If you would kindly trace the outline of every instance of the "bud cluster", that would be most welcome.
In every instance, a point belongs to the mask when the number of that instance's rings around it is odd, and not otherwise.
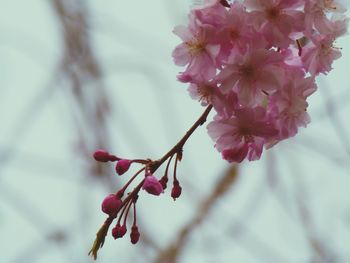
[[[127,232],[127,220],[131,207],[133,207],[133,225],[131,226],[130,239],[132,244],[136,244],[138,242],[140,235],[137,224],[136,213],[136,203],[141,189],[152,195],[158,196],[163,193],[167,187],[169,168],[174,156],[175,156],[173,179],[173,186],[171,192],[171,196],[174,200],[181,195],[181,187],[176,176],[176,172],[178,161],[180,161],[180,156],[182,156],[182,150],[180,149],[171,154],[167,157],[161,160],[155,161],[148,159],[134,159],[132,160],[121,158],[111,154],[104,150],[100,149],[93,154],[94,160],[101,162],[116,162],[115,166],[115,170],[118,175],[126,174],[133,163],[139,164],[143,167],[135,173],[125,185],[114,194],[110,194],[102,201],[101,210],[112,218],[118,219],[115,226],[112,230],[112,235],[115,239],[122,238]],[[138,176],[144,174],[141,181],[136,188],[132,191],[123,199],[125,191],[127,191],[130,185]],[[164,174],[159,181],[153,173],[167,160],[167,163]]]

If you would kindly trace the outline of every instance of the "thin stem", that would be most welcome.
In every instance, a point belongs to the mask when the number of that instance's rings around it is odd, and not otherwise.
[[[172,155],[169,159],[167,164],[166,167],[164,175],[164,177],[168,178],[168,172],[171,161],[174,155]]]
[[[133,202],[133,206],[134,218],[133,226],[135,226],[137,224],[136,211],[136,202]]]
[[[120,215],[119,216],[118,220],[117,225],[120,224],[121,221],[124,213],[127,207],[127,204],[123,206],[123,209]]]
[[[124,218],[124,222],[123,225],[126,225],[126,222],[130,208],[133,203],[132,201],[129,201],[129,205],[128,203],[127,208]]]
[[[136,173],[125,185],[125,186],[121,189],[123,193],[131,183],[141,172],[145,170],[145,167],[144,167],[142,168],[138,171]],[[121,190],[117,191],[120,192],[120,191]]]
[[[208,115],[213,107],[212,105],[209,105],[204,112],[199,118],[193,125],[186,133],[182,139],[168,152],[160,159],[157,161],[156,162],[156,163],[152,168],[155,170],[171,156],[176,153],[182,150],[182,149],[184,145],[188,139],[199,126],[203,125],[206,121]]]
[[[175,161],[174,166],[173,179],[175,184],[176,180],[177,182],[176,172],[177,174],[177,168],[178,160],[178,156],[176,156],[176,157]]]
[[[171,157],[175,154],[181,154],[183,146],[189,138],[197,128],[205,123],[208,116],[213,106],[209,105],[203,113],[186,133],[175,146],[164,155],[161,159],[149,163],[150,172],[153,173],[170,157]],[[145,179],[143,179],[131,193],[125,198],[121,207],[112,215],[107,218],[102,226],[96,234],[96,238],[92,247],[88,254],[92,256],[96,261],[97,255],[98,249],[102,247],[110,225],[116,217],[122,207],[126,205],[130,207],[128,203],[132,199],[137,195],[141,188],[143,184]],[[143,171],[146,167],[141,168],[129,181],[122,189],[126,189],[132,181],[136,178],[137,175]]]
[[[302,46],[299,40],[296,40],[297,45],[298,49],[298,55],[301,56],[302,54]]]

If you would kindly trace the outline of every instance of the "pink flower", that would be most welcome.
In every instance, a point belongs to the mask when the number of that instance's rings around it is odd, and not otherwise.
[[[227,13],[225,17],[225,22],[222,26],[221,33],[220,31],[221,39],[221,45],[222,51],[228,55],[234,50],[240,53],[246,52],[248,45],[257,44],[264,48],[267,44],[262,39],[262,35],[253,30],[253,27],[249,24],[251,17],[247,12],[244,6],[240,3],[235,2],[231,7]],[[254,41],[258,38],[259,36],[259,41]]]
[[[332,63],[341,56],[340,50],[334,46],[336,39],[346,33],[349,19],[344,16],[345,8],[335,0],[235,0],[229,1],[205,0],[201,6],[192,10],[188,27],[178,27],[174,31],[185,41],[172,52],[176,64],[186,66],[186,70],[178,76],[178,80],[190,84],[188,90],[192,98],[200,101],[203,106],[212,105],[216,113],[214,120],[208,126],[209,134],[215,142],[215,146],[225,159],[231,162],[240,162],[245,159],[252,160],[260,159],[263,147],[267,148],[282,140],[295,135],[300,127],[308,125],[310,118],[306,111],[308,106],[307,99],[316,89],[315,76],[320,73],[327,74],[332,68]]]
[[[235,115],[228,119],[219,120],[211,122],[208,126],[208,132],[212,139],[216,142],[215,146],[219,152],[221,152],[224,159],[230,162],[242,162],[248,155],[248,160],[255,160],[260,158],[265,140],[278,135],[278,130],[275,128],[273,123],[267,118],[265,109],[261,107],[257,107],[255,108],[243,108],[235,110]]]
[[[220,46],[212,42],[216,39],[212,36],[215,34],[215,30],[211,25],[205,24],[201,24],[192,12],[190,16],[190,23],[188,27],[180,26],[176,27],[173,32],[181,38],[184,42],[176,47],[172,54],[176,65],[183,66],[187,65],[186,71],[182,73],[188,77],[191,76],[205,80],[210,80],[216,75],[216,59],[220,50]]]
[[[119,212],[118,211],[122,205],[122,201],[113,194],[109,194],[103,201],[101,207],[103,212],[109,215],[111,215],[117,212]]]
[[[278,89],[280,87],[284,73],[282,69],[283,67],[283,56],[279,53],[271,50],[259,49],[249,50],[244,55],[236,54],[232,54],[227,66],[220,72],[217,78],[218,82],[221,83],[220,89],[226,93],[232,90],[236,91],[240,102],[244,105],[254,105],[261,97],[264,93]]]
[[[303,12],[297,10],[298,7],[302,6],[303,2],[302,0],[244,0],[244,5],[251,10],[250,17],[254,26],[257,31],[262,32],[268,42],[272,46],[283,48],[287,48],[291,43],[295,39],[291,38],[291,33],[301,32],[305,29],[304,20],[304,16]]]
[[[218,87],[216,83],[212,81],[213,82],[203,82],[199,81],[198,83],[191,83],[188,89],[188,91],[192,99],[200,101],[202,106],[206,106],[210,104],[216,104],[218,99],[218,98],[222,96],[221,92]]]
[[[304,128],[310,122],[310,118],[306,110],[307,110],[308,104],[306,100],[312,93],[316,91],[317,87],[315,83],[314,78],[309,77],[304,79],[304,73],[296,71],[291,73],[288,77],[289,79],[283,87],[277,92],[270,97],[270,106],[276,110],[276,118],[277,120],[276,125],[280,131],[279,140],[287,138],[294,136],[297,132],[299,127],[303,126]]]
[[[308,36],[312,36],[313,27],[318,30],[329,27],[329,20],[325,13],[343,13],[346,11],[345,7],[341,5],[338,1],[330,0],[306,0],[304,9],[305,13],[306,25],[306,29],[305,34]]]
[[[164,192],[162,185],[157,179],[156,177],[151,174],[146,174],[146,177],[143,184],[142,189],[143,189],[150,194],[158,196],[159,195]]]
[[[123,159],[122,159],[118,161],[115,167],[115,169],[118,175],[121,175],[128,171],[129,168],[132,162],[131,160]]]
[[[344,16],[334,16],[331,20],[327,20],[327,24],[319,28],[320,34],[316,34],[311,37],[311,42],[306,45],[303,49],[302,61],[304,67],[310,74],[314,76],[320,73],[326,74],[332,69],[332,65],[333,61],[341,57],[341,53],[339,49],[334,46],[335,39],[345,34],[347,30],[349,20]]]
[[[209,24],[215,27],[216,28],[220,27],[223,25],[224,21],[227,11],[224,6],[220,3],[222,1],[218,0],[210,0],[208,1],[204,1],[207,3],[204,3],[200,6],[193,8],[193,12],[198,20],[203,24]]]
[[[312,42],[311,42],[303,48],[302,60],[304,67],[310,74],[314,76],[320,73],[326,74],[332,69],[332,65],[333,61],[341,57],[341,53],[339,49],[333,46],[334,38],[331,36],[317,35],[312,38]]]

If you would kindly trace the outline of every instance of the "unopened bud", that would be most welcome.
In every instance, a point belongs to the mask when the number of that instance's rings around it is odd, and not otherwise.
[[[167,187],[168,177],[167,176],[163,176],[159,181],[159,182],[162,186],[162,187],[164,191]]]
[[[150,194],[158,196],[159,195],[164,192],[162,185],[157,179],[155,176],[151,175],[147,175],[143,184],[142,190],[143,189]]]
[[[174,200],[175,202],[176,198],[178,198],[181,194],[182,190],[181,186],[180,186],[178,181],[174,181],[173,187],[171,192],[171,196]]]
[[[93,155],[93,156],[96,161],[103,162],[108,162],[110,160],[110,156],[108,152],[102,149],[98,149],[100,150],[95,151]]]
[[[101,207],[103,212],[109,215],[113,214],[119,210],[122,205],[122,201],[113,194],[109,194],[103,201]]]
[[[122,159],[118,161],[116,165],[115,169],[118,175],[121,175],[128,171],[129,168],[132,162],[131,160],[123,159]]]
[[[115,239],[123,237],[126,234],[127,230],[126,226],[124,223],[122,226],[118,223],[112,230],[112,235],[114,238]]]
[[[136,244],[139,240],[140,234],[138,230],[138,227],[135,225],[133,225],[131,231],[130,235],[131,241],[132,244]]]

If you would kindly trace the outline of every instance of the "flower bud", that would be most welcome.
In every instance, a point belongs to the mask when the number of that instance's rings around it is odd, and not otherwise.
[[[118,223],[112,230],[112,235],[114,238],[115,239],[123,237],[126,234],[127,230],[126,226],[124,223],[122,226]]]
[[[118,175],[121,175],[128,171],[129,168],[132,162],[131,160],[123,159],[122,159],[118,161],[115,167],[115,169]]]
[[[98,149],[100,150],[95,151],[93,155],[94,159],[99,162],[108,162],[110,158],[108,157],[110,156],[108,152],[102,149]]]
[[[144,181],[142,189],[143,189],[150,194],[158,196],[159,195],[164,192],[162,185],[157,179],[156,177],[150,174],[148,175],[146,175],[145,181]]]
[[[181,194],[182,190],[181,186],[180,186],[178,181],[174,181],[173,187],[171,192],[171,196],[174,200],[175,202],[176,198],[178,198]]]
[[[140,234],[138,230],[138,227],[135,225],[133,225],[131,231],[130,235],[131,241],[132,244],[136,244],[139,240]]]
[[[122,201],[116,197],[117,196],[113,194],[109,194],[103,201],[101,207],[103,212],[109,215],[110,215],[118,211],[118,210],[122,205]]]
[[[162,187],[164,191],[167,187],[168,177],[167,176],[163,176],[159,181],[159,182],[162,186]]]

